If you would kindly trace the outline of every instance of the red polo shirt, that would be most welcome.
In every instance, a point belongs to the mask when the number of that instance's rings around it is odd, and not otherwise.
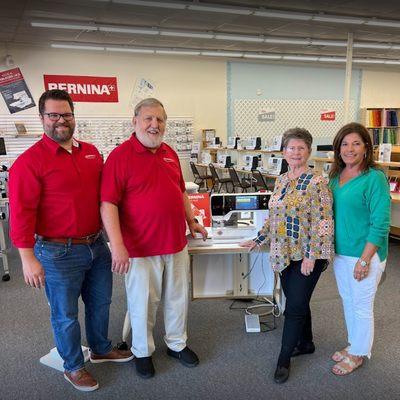
[[[10,170],[9,186],[11,239],[17,248],[31,248],[34,244],[34,234],[56,238],[82,237],[98,232],[101,227],[101,222],[99,210],[100,190],[100,183],[102,167],[102,159],[96,148],[92,145],[84,142],[76,141],[71,153],[44,134],[42,139],[25,151],[13,164]]]
[[[170,147],[163,142],[154,154],[142,145],[133,133],[131,138],[123,143],[111,152],[105,164],[102,177],[101,200],[118,206],[122,236],[130,257],[144,257],[176,253],[182,250],[187,244],[186,235],[186,223],[183,196],[185,186],[177,153]]]

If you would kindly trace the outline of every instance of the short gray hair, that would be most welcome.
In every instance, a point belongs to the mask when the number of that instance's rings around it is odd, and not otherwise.
[[[166,115],[165,109],[163,105],[158,99],[154,98],[148,98],[141,100],[135,107],[134,112],[134,116],[137,117],[142,107],[149,107],[160,106],[163,108],[165,116],[166,119],[167,117],[167,113]]]
[[[282,143],[282,148],[286,148],[288,144],[291,139],[296,139],[304,141],[309,149],[310,151],[311,149],[313,140],[312,136],[309,131],[303,128],[296,127],[288,130],[283,134]]]

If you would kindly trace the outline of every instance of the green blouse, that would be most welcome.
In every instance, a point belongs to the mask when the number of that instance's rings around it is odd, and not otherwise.
[[[390,191],[386,176],[382,170],[371,168],[367,172],[359,175],[350,180],[341,186],[339,184],[339,176],[332,178],[329,184],[333,193],[334,205],[335,233],[335,249],[337,254],[355,257],[360,257],[367,242],[371,243],[378,247],[377,252],[381,261],[383,261],[387,258],[388,250],[388,237],[390,226],[390,210],[391,202]]]
[[[332,260],[334,255],[333,235],[334,231],[332,209],[332,196],[325,179],[310,169],[294,180],[290,180],[287,173],[282,175],[277,178],[274,191],[269,202],[269,217],[260,233],[270,244],[270,260],[272,268],[276,271],[281,271],[289,265],[290,261],[298,261],[306,257],[312,260],[321,259]]]

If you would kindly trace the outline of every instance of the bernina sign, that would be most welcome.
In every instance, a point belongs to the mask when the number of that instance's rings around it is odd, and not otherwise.
[[[73,101],[78,102],[118,102],[118,94],[117,81],[116,77],[77,76],[65,75],[44,75],[44,84],[46,90],[55,89],[65,90],[69,93]]]

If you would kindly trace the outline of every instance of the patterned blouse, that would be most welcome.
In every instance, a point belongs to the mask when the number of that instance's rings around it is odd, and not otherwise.
[[[321,259],[332,260],[334,255],[334,247],[333,243],[334,233],[332,202],[332,196],[327,184],[327,180],[312,170],[308,170],[296,179],[290,180],[287,172],[277,178],[274,191],[269,202],[269,216],[255,241],[259,244],[268,241],[270,245],[270,260],[273,270],[280,272],[288,266],[291,261],[298,261],[306,257],[312,260]]]

